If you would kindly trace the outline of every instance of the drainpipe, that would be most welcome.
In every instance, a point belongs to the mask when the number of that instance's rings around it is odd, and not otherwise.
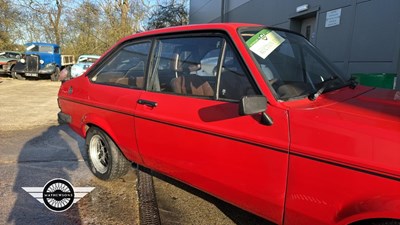
[[[399,50],[399,54],[397,60],[398,61],[397,64],[396,83],[395,81],[394,88],[395,89],[400,90],[400,48]]]
[[[221,0],[221,22],[225,22],[225,0]]]

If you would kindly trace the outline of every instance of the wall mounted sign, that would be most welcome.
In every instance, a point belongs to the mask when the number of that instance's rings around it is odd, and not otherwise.
[[[340,9],[332,10],[327,12],[326,15],[325,27],[331,27],[336,26],[340,24],[341,11],[341,7]]]

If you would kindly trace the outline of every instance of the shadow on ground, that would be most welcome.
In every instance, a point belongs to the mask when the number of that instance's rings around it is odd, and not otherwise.
[[[8,219],[8,223],[21,224],[80,224],[81,222],[78,208],[73,206],[67,211],[60,213],[51,211],[22,189],[22,187],[42,187],[50,180],[56,178],[61,178],[71,181],[71,172],[77,170],[79,158],[83,158],[78,153],[73,151],[72,147],[67,143],[66,138],[72,138],[76,135],[66,126],[51,126],[41,134],[25,143],[19,155],[17,164],[18,170],[13,187],[13,191],[17,196],[16,200]]]
[[[129,171],[127,175],[119,179],[108,182],[97,179],[90,171],[87,165],[84,139],[77,135],[66,125],[61,126],[52,126],[46,129],[42,128],[30,131],[39,134],[36,136],[29,135],[29,139],[23,146],[20,152],[16,163],[7,163],[0,166],[6,170],[16,170],[14,178],[12,174],[6,174],[9,180],[12,184],[13,177],[14,182],[10,190],[4,190],[5,193],[12,192],[12,196],[8,196],[8,202],[15,202],[10,206],[10,210],[4,209],[9,212],[5,222],[18,225],[21,224],[138,224],[138,212],[136,191],[136,176],[134,170]],[[95,189],[81,199],[69,209],[63,212],[53,212],[49,210],[28,193],[23,190],[22,187],[42,187],[49,181],[56,178],[62,178],[69,181],[75,187],[94,187]]]

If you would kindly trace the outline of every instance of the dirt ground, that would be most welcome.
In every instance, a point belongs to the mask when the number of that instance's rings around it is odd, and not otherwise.
[[[1,77],[0,92],[0,131],[7,131],[24,130],[46,125],[53,125],[57,124],[57,114],[59,110],[57,102],[57,95],[60,82],[52,82],[48,80],[22,81]]]
[[[0,211],[0,224],[139,224],[139,215],[136,188],[136,171],[133,169],[123,178],[110,182],[103,181],[94,177],[88,168],[84,140],[76,134],[66,125],[58,125],[57,118],[58,109],[57,100],[57,94],[60,83],[47,80],[29,81],[23,81],[0,77]],[[61,178],[69,181],[75,187],[95,187],[92,191],[65,212],[52,212],[25,191],[21,187],[43,187],[50,179]]]

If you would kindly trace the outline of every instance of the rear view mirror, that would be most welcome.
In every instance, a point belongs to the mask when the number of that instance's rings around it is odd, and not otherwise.
[[[250,115],[258,113],[263,112],[266,110],[267,106],[267,99],[263,96],[258,96],[260,95],[256,96],[245,96],[240,100],[239,109],[239,115]]]

